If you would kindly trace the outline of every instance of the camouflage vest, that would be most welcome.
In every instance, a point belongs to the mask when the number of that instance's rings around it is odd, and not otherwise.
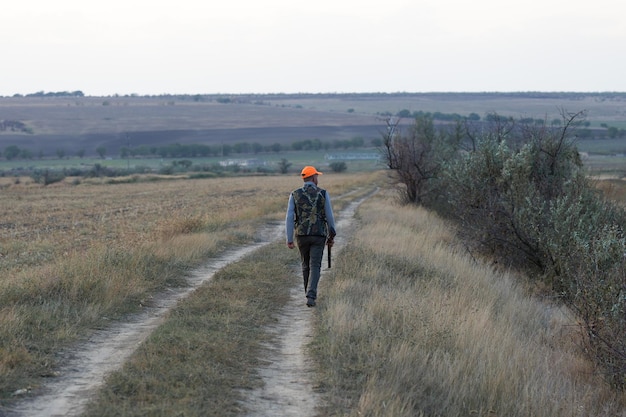
[[[325,207],[326,195],[325,190],[306,183],[302,188],[297,189],[292,192],[295,205],[295,234],[300,236],[304,235],[323,236],[327,235]]]

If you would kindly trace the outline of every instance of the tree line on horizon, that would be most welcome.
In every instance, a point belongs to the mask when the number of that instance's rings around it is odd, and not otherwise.
[[[265,145],[255,142],[239,142],[232,144],[225,143],[215,145],[197,144],[185,144],[175,143],[161,146],[141,145],[135,147],[125,146],[120,148],[119,157],[123,159],[128,157],[137,158],[151,158],[155,157],[166,158],[227,157],[234,154],[242,155],[246,154],[277,153],[291,151],[315,151],[339,149],[344,150],[372,147],[379,147],[382,143],[382,138],[373,138],[367,143],[363,137],[352,137],[354,138],[343,140],[323,141],[317,138],[295,141],[288,145],[277,143]],[[0,156],[7,160],[29,160],[37,158],[41,159],[48,157],[42,152],[35,154],[31,149],[21,148],[16,145],[9,145],[0,152]],[[48,156],[50,158],[65,159],[71,156],[65,149],[57,149],[54,155]],[[103,146],[98,146],[95,151],[99,158],[104,159],[107,155],[107,149]],[[81,148],[72,155],[82,159],[86,154],[85,150]]]
[[[147,94],[141,95],[134,93],[127,94],[91,95],[85,95],[82,90],[68,91],[46,92],[42,90],[34,93],[21,94],[16,92],[12,97],[113,97],[143,98],[191,99],[196,101],[215,98],[225,99],[233,98],[224,102],[236,102],[250,98],[256,99],[260,97],[271,98],[297,98],[368,97],[411,97],[415,96],[430,97],[451,97],[456,96],[518,98],[531,98],[535,99],[548,98],[558,98],[577,99],[589,96],[597,97],[601,99],[626,99],[626,92],[614,91],[496,91],[470,92],[459,91],[437,92],[408,92],[404,91],[390,92],[336,93],[317,92],[285,93],[278,92],[274,93],[200,93],[178,94]]]

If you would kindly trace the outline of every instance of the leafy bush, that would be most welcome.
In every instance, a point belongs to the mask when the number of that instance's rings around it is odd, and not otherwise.
[[[585,177],[576,149],[568,139],[567,130],[557,130],[544,128],[518,129],[507,121],[505,126],[499,121],[488,129],[474,141],[471,152],[464,153],[447,166],[440,184],[447,194],[447,212],[460,222],[462,232],[469,240],[477,242],[487,252],[498,257],[500,262],[514,266],[533,266],[542,272],[555,271],[555,258],[547,238],[557,226],[552,222],[550,212],[555,202],[575,189],[587,187]],[[564,129],[568,128],[576,119],[571,118]]]
[[[588,187],[577,193],[573,192],[555,203],[551,212],[550,222],[555,226],[546,239],[550,244],[555,263],[556,288],[566,303],[579,317],[584,332],[585,350],[602,368],[608,381],[614,386],[623,390],[626,386],[626,280],[626,242],[622,225],[626,224],[626,216],[623,209],[599,198],[592,188]]]
[[[282,174],[286,174],[292,165],[287,159],[283,158],[282,158],[278,165],[279,172]]]
[[[585,350],[604,372],[609,382],[619,389],[626,389],[626,242],[623,229],[626,219],[625,210],[605,200],[587,176],[571,136],[583,115],[563,113],[563,124],[516,124],[511,120],[493,115],[475,131],[466,131],[465,150],[450,156],[451,139],[460,135],[447,136],[435,132],[427,120],[417,120],[416,125],[407,137],[386,137],[389,167],[396,170],[399,179],[406,187],[407,201],[429,205],[457,223],[459,234],[470,248],[488,255],[502,265],[523,269],[545,282],[579,317],[585,336]],[[432,200],[433,189],[440,195],[436,205]]]
[[[40,170],[38,169],[32,172],[31,177],[35,182],[41,184],[45,186],[58,182],[62,181],[66,178],[65,174],[61,171],[55,171],[47,169]]]
[[[347,165],[345,162],[335,161],[336,162],[331,162],[329,165],[332,171],[338,173],[343,172],[347,170]]]

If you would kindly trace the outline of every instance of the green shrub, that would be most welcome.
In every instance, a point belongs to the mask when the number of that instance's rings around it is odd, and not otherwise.
[[[462,227],[460,229],[467,240],[475,242],[484,250],[506,265],[537,268],[540,272],[553,271],[555,260],[546,239],[555,226],[550,220],[550,211],[554,202],[566,195],[568,184],[576,184],[585,188],[584,175],[575,146],[568,140],[567,129],[574,121],[569,121],[562,130],[542,128],[517,129],[512,124],[505,127],[500,121],[480,135],[470,135],[473,139],[471,151],[462,154],[446,166],[439,184],[446,194],[445,213],[456,219]]]
[[[590,188],[585,188],[583,192],[562,198],[553,205],[551,212],[551,221],[555,226],[546,239],[550,245],[551,253],[555,260],[555,281],[554,285],[566,303],[579,317],[584,333],[585,350],[594,361],[600,366],[610,384],[622,390],[626,387],[626,280],[626,242],[622,225],[626,224],[626,215],[622,209],[602,199]]]
[[[332,171],[338,173],[343,172],[347,170],[347,165],[345,162],[335,161],[336,162],[331,162],[329,165]]]
[[[469,134],[473,140],[469,151],[448,162],[442,172],[438,184],[445,195],[445,204],[438,208],[458,223],[459,233],[468,246],[489,255],[500,264],[524,269],[545,282],[579,317],[585,334],[585,350],[602,370],[611,384],[620,389],[626,388],[626,241],[623,231],[626,215],[624,209],[604,200],[584,171],[575,146],[569,137],[581,114],[564,116],[564,124],[558,127],[505,125],[499,122],[477,135]]]
[[[65,174],[61,171],[55,171],[47,169],[42,170],[38,169],[32,172],[31,177],[35,182],[41,184],[45,186],[58,182],[62,181],[66,178]]]

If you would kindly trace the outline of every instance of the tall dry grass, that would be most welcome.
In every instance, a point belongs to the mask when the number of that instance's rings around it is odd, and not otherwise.
[[[116,184],[55,184],[46,188],[29,184],[14,184],[0,189],[0,372],[0,405],[11,397],[12,392],[29,386],[36,390],[42,376],[54,376],[58,360],[57,351],[87,336],[95,328],[109,325],[126,314],[141,309],[150,299],[151,295],[169,286],[185,285],[185,275],[192,268],[230,247],[255,240],[257,231],[262,224],[283,219],[289,192],[302,183],[298,176],[284,176],[181,180]],[[341,194],[368,184],[372,178],[363,174],[330,175],[324,175],[323,184],[341,205]]]
[[[625,416],[625,395],[612,392],[581,355],[577,343],[577,327],[571,315],[559,305],[531,297],[525,289],[520,277],[477,263],[454,244],[453,234],[442,220],[423,210],[389,204],[389,197],[382,193],[375,200],[365,203],[359,210],[360,226],[350,244],[336,261],[325,281],[325,300],[319,304],[317,325],[320,335],[311,348],[320,365],[320,386],[329,402],[321,415],[344,416],[538,416]]]
[[[624,205],[626,204],[626,183],[623,178],[619,179],[608,178],[606,179],[597,179],[596,182],[597,188],[609,199],[619,204]]]

